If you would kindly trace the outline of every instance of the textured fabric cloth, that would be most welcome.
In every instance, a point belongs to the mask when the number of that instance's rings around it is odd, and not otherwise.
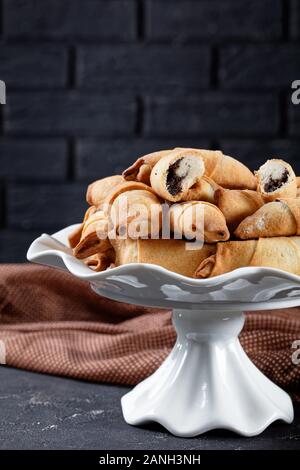
[[[62,271],[40,266],[39,265],[0,265],[0,362],[19,368],[95,381],[134,385],[155,371],[168,354],[175,341],[176,335],[171,322],[171,313],[165,310],[149,309],[115,302],[99,296],[92,292],[89,285]],[[293,342],[300,339],[300,308],[266,312],[247,313],[245,326],[240,336],[241,343],[252,360],[269,378],[285,389],[296,399],[300,399],[300,366],[292,362],[292,354],[298,351],[293,348]]]

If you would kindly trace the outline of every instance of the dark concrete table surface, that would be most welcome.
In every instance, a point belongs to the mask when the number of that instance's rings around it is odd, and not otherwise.
[[[295,405],[295,422],[291,425],[279,422],[272,424],[262,435],[252,438],[244,438],[227,431],[213,431],[192,439],[174,437],[157,424],[153,424],[137,428],[127,425],[123,419],[120,404],[120,398],[129,389],[126,387],[89,383],[17,370],[1,366],[0,371],[0,449],[87,449],[110,450],[115,449],[168,450],[243,449],[300,449],[300,405]]]

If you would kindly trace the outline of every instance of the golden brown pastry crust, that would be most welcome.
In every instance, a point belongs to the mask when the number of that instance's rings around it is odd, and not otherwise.
[[[157,195],[166,200],[172,202],[176,202],[188,200],[195,196],[197,184],[201,179],[204,174],[205,169],[203,161],[196,150],[189,149],[179,149],[171,152],[159,159],[151,171],[150,180],[151,186]]]
[[[244,240],[265,237],[291,236],[300,235],[300,199],[295,198],[293,199],[283,199],[268,203],[262,207],[252,215],[248,217],[240,224],[235,232],[236,237]]]
[[[69,235],[68,240],[71,248],[75,248],[75,247],[80,241],[84,224],[89,217],[97,210],[95,206],[92,206],[88,208],[85,214],[82,224],[79,226]]]
[[[132,190],[121,193],[115,198],[111,206],[110,214],[112,222],[112,226],[116,235],[125,234],[131,238],[159,238],[162,225],[162,207],[159,199],[151,191],[138,189],[139,190]]]
[[[123,172],[123,177],[128,180],[135,180],[150,184],[150,175],[151,171],[157,162],[163,157],[173,152],[182,151],[196,151],[199,157],[203,158],[205,165],[205,175],[212,179],[222,187],[232,189],[250,189],[255,190],[257,183],[254,175],[246,166],[237,160],[229,156],[225,155],[220,151],[204,150],[206,149],[182,148],[179,147],[172,150],[164,150],[159,152],[155,152],[139,158],[135,163]]]
[[[84,258],[84,263],[94,271],[99,272],[103,271],[112,266],[115,260],[115,252],[113,248],[111,246],[111,248],[104,252],[97,253],[85,259]]]
[[[224,215],[229,229],[232,233],[236,229],[239,224],[247,217],[255,212],[264,205],[264,200],[261,194],[255,191],[247,190],[235,190],[217,189],[215,192],[215,202]]]
[[[262,195],[266,203],[267,202],[271,202],[277,199],[282,198],[297,198],[297,181],[296,176],[291,166],[286,162],[280,159],[271,159],[261,166],[259,170],[255,172],[257,179],[257,189]],[[265,177],[266,173],[272,173],[271,167],[275,165],[282,168],[286,171],[286,175],[287,181],[281,186],[276,189],[276,177],[274,178],[275,186],[275,190],[270,190],[266,185],[272,188],[272,178],[269,184]]]
[[[104,252],[110,249],[111,247],[110,241],[108,239],[108,221],[103,211],[99,210],[91,214],[84,223],[79,243],[75,246],[73,250],[74,256],[79,259],[83,259],[98,253]]]
[[[245,189],[256,190],[257,182],[254,174],[242,163],[232,157],[225,155],[219,150],[191,149],[197,151],[198,155],[203,159],[205,166],[205,176],[207,176],[216,182],[216,183],[224,188],[231,189]]]
[[[225,241],[230,238],[230,234],[226,224],[225,218],[222,212],[214,205],[210,203],[201,201],[191,201],[172,205],[170,208],[170,226],[172,231],[178,236],[183,236],[191,240],[193,236],[198,240],[203,240],[207,243],[216,243],[220,241]],[[195,236],[195,231],[198,234]]]
[[[122,175],[125,180],[132,181],[138,181],[150,185],[150,176],[152,169],[157,162],[164,156],[168,154],[172,150],[162,150],[145,155],[137,159],[135,163],[123,171]]]
[[[300,275],[300,237],[280,237],[276,238],[262,238],[258,240],[236,241],[231,241],[217,244],[217,253],[202,261],[195,272],[195,277],[200,278],[212,277],[227,273],[236,269],[243,267],[270,267],[283,270],[295,274]]]
[[[122,183],[117,185],[113,188],[107,193],[102,205],[103,208],[106,213],[110,210],[111,206],[117,197],[121,195],[123,193],[135,190],[142,190],[150,192],[154,194],[155,196],[155,193],[152,188],[145,184],[140,182],[130,181],[123,181]]]
[[[216,245],[205,245],[201,248],[190,250],[187,249],[186,242],[182,240],[141,240],[128,240],[116,240],[112,242],[116,252],[116,266],[131,263],[146,263],[158,265],[171,271],[185,276],[192,277],[197,266],[205,259],[214,253],[216,249]]]
[[[115,266],[120,266],[124,264],[133,263],[138,263],[138,251],[137,246],[138,248],[137,240],[133,240],[129,238],[124,239],[120,238],[114,238],[110,240],[113,248],[115,252]]]
[[[86,197],[87,203],[92,206],[95,206],[100,209],[102,205],[109,192],[114,188],[124,182],[124,178],[120,175],[114,175],[95,181],[89,185],[87,190]]]
[[[89,185],[87,192],[87,200],[91,207],[87,210],[83,222],[68,238],[75,256],[97,271],[105,269],[115,261],[117,265],[135,262],[157,264],[177,273],[202,278],[218,275],[243,266],[269,266],[300,274],[300,197],[300,177],[296,177],[290,165],[279,159],[268,160],[255,175],[243,164],[219,151],[188,148],[177,148],[151,153],[140,158],[120,175],[104,178]],[[203,247],[189,250],[185,240],[148,239],[153,236],[153,226],[148,216],[154,206],[159,211],[158,224],[154,237],[162,237],[162,200],[168,201],[167,211],[171,217],[171,229],[175,236],[187,236],[190,240],[196,228],[203,231],[202,239],[205,243]],[[123,240],[119,230],[129,227],[132,222],[142,225],[145,232],[140,231],[140,235],[127,234],[127,240]],[[133,213],[129,210],[141,204],[148,208],[147,216]],[[191,216],[189,231],[184,234],[183,220],[188,212]],[[197,206],[203,209],[204,227],[195,214]],[[117,210],[123,205],[124,197],[129,211],[121,214]],[[243,241],[231,241],[228,228]],[[114,240],[110,230],[112,221],[117,227]],[[111,215],[117,211],[119,219],[111,220]],[[195,239],[200,240],[199,231]]]
[[[185,201],[200,201],[209,202],[215,205],[215,194],[217,190],[221,188],[217,183],[207,176],[204,176],[196,182],[189,190],[185,196]]]

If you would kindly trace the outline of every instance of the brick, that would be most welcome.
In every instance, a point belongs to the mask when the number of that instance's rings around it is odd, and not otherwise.
[[[4,127],[7,134],[46,135],[73,135],[77,136],[84,135],[125,135],[133,133],[135,126],[135,104],[133,98],[124,96],[100,96],[94,93],[80,93],[76,91],[64,91],[51,92],[47,92],[23,93],[19,92],[11,93],[4,108]]]
[[[240,45],[228,46],[221,49],[220,60],[220,85],[228,88],[249,89],[253,88],[257,89],[262,88],[281,88],[290,89],[292,81],[300,76],[300,59],[299,46],[287,45],[271,45],[249,46]]]
[[[148,100],[146,109],[145,128],[146,135],[168,137],[180,135],[185,136],[202,136],[215,138],[221,136],[241,136],[245,137],[253,135],[270,135],[275,134],[278,128],[278,106],[277,99],[272,94],[236,93],[208,92],[195,97],[191,96],[171,98],[156,97]]]
[[[4,0],[4,34],[9,37],[18,38],[44,38],[54,40],[90,38],[125,41],[134,39],[136,34],[135,2],[131,0],[116,0],[110,1],[88,0]]]
[[[75,175],[78,180],[90,181],[114,174],[119,174],[140,156],[157,150],[164,149],[173,148],[177,146],[184,147],[188,147],[209,148],[209,142],[204,140],[183,138],[178,137],[171,139],[137,139],[133,140],[121,139],[116,139],[109,141],[103,141],[103,139],[80,139],[76,147],[76,166]]]
[[[3,138],[0,142],[0,178],[4,178],[12,180],[29,181],[37,181],[41,180],[48,181],[56,181],[63,180],[67,174],[67,147],[66,142],[62,139],[29,140],[25,139],[12,140]]]
[[[300,138],[300,104],[296,105],[289,101],[288,106],[288,119],[289,135],[294,136],[299,136]]]
[[[30,245],[35,238],[40,235],[40,232],[22,232],[18,230],[0,230],[0,263],[20,263],[26,261],[26,254]]]
[[[298,39],[300,38],[300,5],[299,0],[290,0],[290,18],[289,16],[291,35],[292,37]]]
[[[52,230],[52,232],[81,221],[87,206],[85,199],[86,185],[68,184],[28,185],[23,184],[15,185],[9,185],[7,192],[7,224],[8,228],[16,228],[30,230]]]
[[[66,85],[67,69],[67,53],[65,49],[51,46],[20,46],[2,45],[0,51],[1,75],[1,79],[5,81],[8,91],[12,87],[30,88],[37,87],[62,87]]]
[[[78,59],[78,85],[85,87],[99,87],[103,90],[122,89],[146,92],[150,91],[155,92],[165,90],[198,89],[209,85],[210,65],[210,54],[208,48],[204,46],[174,47],[166,46],[151,46],[134,45],[125,47],[123,46],[95,47],[88,46],[79,48]]]
[[[222,140],[219,145],[223,152],[240,160],[249,166],[253,170],[257,170],[267,159],[274,158],[280,158],[290,163],[296,172],[300,175],[299,144],[300,142],[296,140],[281,139],[267,140],[266,139],[260,140],[242,140],[239,139],[235,140]]]
[[[279,38],[281,34],[281,0],[248,0],[244,1],[230,0],[201,0],[187,0],[183,1],[169,0],[147,0],[145,4],[147,8],[147,17],[146,27],[147,37],[153,40],[173,40],[179,42],[188,40],[205,39],[216,41],[224,38],[262,40]]]

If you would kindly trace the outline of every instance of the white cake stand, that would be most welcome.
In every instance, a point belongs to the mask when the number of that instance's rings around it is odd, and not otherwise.
[[[65,269],[77,277],[90,282],[94,291],[103,296],[119,301],[146,306],[173,309],[173,321],[177,334],[176,344],[168,357],[155,373],[139,384],[122,398],[122,408],[125,421],[133,426],[152,421],[158,422],[176,436],[192,437],[213,429],[228,429],[245,436],[258,435],[276,419],[291,423],[293,419],[293,407],[289,395],[263,375],[248,358],[237,339],[244,323],[244,311],[266,310],[300,305],[300,277],[275,269],[265,268],[244,268],[212,279],[196,280],[170,272],[158,266],[147,264],[129,264],[100,273],[95,273],[74,257],[67,245],[67,236],[76,226],[71,226],[53,235],[43,235],[34,241],[27,254],[28,260]]]

